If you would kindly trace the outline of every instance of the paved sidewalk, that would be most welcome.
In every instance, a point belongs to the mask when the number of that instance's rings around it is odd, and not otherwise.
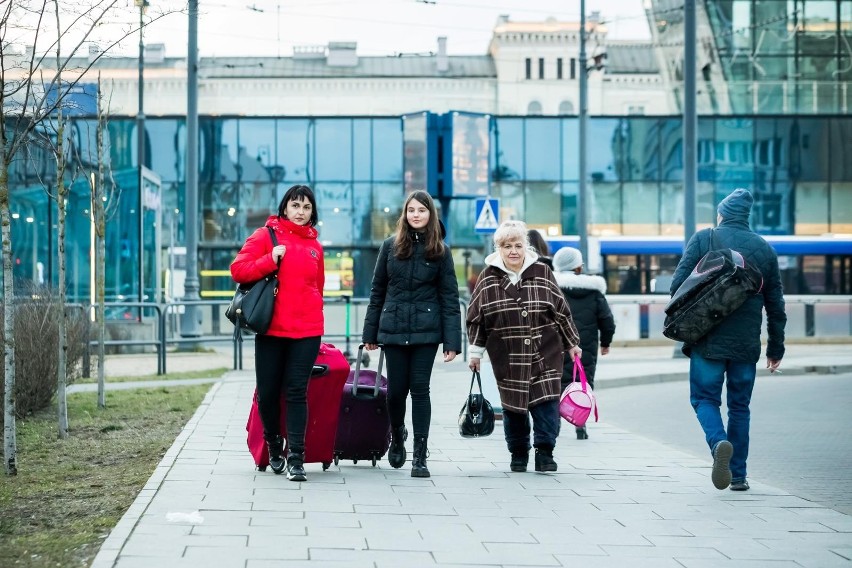
[[[256,472],[245,444],[245,422],[254,385],[253,371],[230,372],[214,386],[120,522],[105,541],[92,566],[126,568],[155,566],[192,567],[334,566],[339,568],[418,566],[486,566],[695,567],[813,567],[852,566],[852,518],[751,479],[751,492],[716,491],[710,481],[710,459],[699,459],[603,422],[595,425],[594,439],[578,442],[572,434],[561,437],[555,455],[560,467],[556,474],[510,473],[502,431],[482,440],[458,437],[456,420],[471,377],[463,361],[447,364],[437,363],[432,385],[433,421],[430,437],[429,479],[411,479],[409,466],[394,471],[383,459],[375,468],[364,462],[342,462],[323,473],[320,464],[307,464],[308,483],[294,483],[268,472]],[[614,386],[624,381],[684,379],[689,360],[672,358],[673,347],[641,348],[619,348],[599,361],[599,387]],[[822,371],[852,369],[849,345],[790,345],[782,368],[785,374],[804,372],[808,366],[820,365]]]

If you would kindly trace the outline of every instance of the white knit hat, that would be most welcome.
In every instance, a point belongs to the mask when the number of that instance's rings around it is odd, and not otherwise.
[[[558,272],[567,272],[583,265],[583,258],[580,250],[570,247],[563,247],[556,252],[553,258],[554,269]]]

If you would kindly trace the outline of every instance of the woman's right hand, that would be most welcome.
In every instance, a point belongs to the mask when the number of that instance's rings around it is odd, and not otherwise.
[[[476,357],[471,357],[470,360],[469,364],[469,368],[473,371],[480,371],[480,363],[481,359]]]
[[[378,348],[378,344],[372,343],[365,343],[364,345],[367,350],[370,351],[376,350]]]
[[[278,245],[272,248],[272,257],[273,261],[277,263],[284,256],[286,252],[286,245]]]

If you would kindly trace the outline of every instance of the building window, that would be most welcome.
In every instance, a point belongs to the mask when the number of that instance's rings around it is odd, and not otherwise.
[[[563,79],[563,59],[561,58],[557,58],[556,63],[557,64],[556,69],[556,73],[557,79]]]
[[[559,103],[559,107],[558,114],[561,115],[574,115],[574,107],[572,102],[566,100]]]
[[[645,107],[642,105],[629,105],[627,108],[627,115],[645,115]]]
[[[533,101],[528,104],[527,115],[532,116],[541,116],[543,113],[543,109],[541,103],[537,101]]]
[[[570,79],[576,79],[576,59],[571,57],[570,62]]]
[[[531,58],[526,58],[525,61],[525,78],[529,80],[530,78],[531,80],[531,64],[532,66]]]
[[[540,79],[544,79],[544,58],[539,58],[538,61],[538,78]]]

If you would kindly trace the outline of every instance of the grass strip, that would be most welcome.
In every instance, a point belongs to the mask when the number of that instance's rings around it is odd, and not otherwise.
[[[200,370],[176,372],[159,375],[153,374],[125,376],[109,376],[105,377],[106,384],[113,383],[143,381],[156,381],[161,380],[184,379],[219,378],[232,369],[226,367],[220,367],[207,370]],[[79,378],[74,381],[74,384],[88,384],[97,383],[96,371],[93,372],[94,377],[86,378]]]
[[[63,440],[58,439],[55,406],[17,423],[18,475],[11,478],[0,472],[0,566],[32,568],[41,567],[84,567],[90,565],[105,538],[131,504],[181,430],[194,413],[212,385],[200,385],[111,391],[106,409],[97,409],[97,393],[76,393],[68,396],[69,437]]]

